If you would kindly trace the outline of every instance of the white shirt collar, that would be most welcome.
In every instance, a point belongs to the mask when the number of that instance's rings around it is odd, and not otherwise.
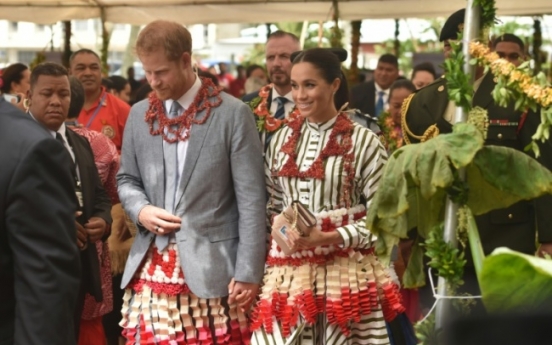
[[[201,87],[201,80],[196,75],[194,83],[190,89],[177,100],[176,101],[180,104],[183,109],[187,109],[193,102],[195,98]],[[167,110],[170,109],[174,100],[170,99],[165,101],[165,107]]]
[[[272,91],[272,101],[273,101],[278,97],[282,97],[282,95],[281,96],[273,86]],[[293,104],[294,104],[294,102],[292,97],[292,93],[291,91],[284,95],[283,96],[284,97]]]
[[[376,94],[380,92],[381,91],[382,91],[387,95],[389,92],[389,88],[384,90],[385,89],[383,89],[379,86],[377,82],[374,82],[376,90]]]
[[[61,135],[65,142],[67,142],[66,133],[66,128],[65,123],[62,123],[62,124],[58,130],[56,131],[49,130],[49,131],[54,138],[55,140],[56,136],[56,133],[59,133]]]

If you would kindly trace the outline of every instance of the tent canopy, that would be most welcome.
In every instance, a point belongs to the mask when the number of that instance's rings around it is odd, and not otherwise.
[[[66,20],[97,18],[103,15],[107,22],[141,25],[156,19],[164,19],[176,21],[185,24],[214,23],[259,23],[289,21],[320,20],[330,20],[332,11],[332,1],[326,0],[276,0],[141,0],[5,0],[0,2],[0,19],[15,21],[26,21],[42,24],[49,24]],[[339,18],[345,20],[375,19],[382,18],[421,18],[446,17],[457,9],[466,6],[466,1],[460,0],[339,0]],[[536,15],[552,13],[552,0],[533,0],[529,1],[509,0],[497,0],[498,15]]]

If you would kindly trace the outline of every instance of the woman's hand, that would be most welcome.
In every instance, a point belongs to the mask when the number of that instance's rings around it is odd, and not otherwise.
[[[324,232],[320,231],[317,227],[312,227],[310,230],[309,236],[302,236],[295,230],[288,230],[286,234],[288,238],[288,242],[291,247],[294,247],[300,250],[312,248],[319,246],[343,243],[343,239],[339,233],[335,231],[329,232]]]

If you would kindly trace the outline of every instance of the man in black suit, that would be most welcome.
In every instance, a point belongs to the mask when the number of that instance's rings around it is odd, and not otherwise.
[[[363,113],[368,114],[372,116],[377,117],[388,108],[389,94],[389,90],[394,81],[399,77],[398,60],[393,54],[384,54],[379,58],[377,66],[374,72],[374,78],[370,81],[358,84],[351,89],[350,100],[350,108],[358,109]]]
[[[526,254],[535,254],[538,250],[540,255],[544,253],[552,254],[552,213],[550,209],[552,202],[552,195],[546,195],[534,200],[519,202],[507,208],[497,210],[475,217],[485,255],[490,254],[496,247],[507,247]],[[473,105],[486,109],[488,113],[489,125],[485,144],[509,147],[523,152],[525,147],[532,142],[532,137],[540,123],[540,114],[530,111],[516,111],[512,102],[506,109],[495,103],[492,94],[495,84],[494,77],[491,73],[483,74],[481,67],[475,74]],[[433,83],[417,91],[406,99],[402,114],[410,134],[404,137],[414,144],[423,140],[423,135],[431,126],[435,126],[439,133],[451,133],[454,120],[455,104],[449,100],[445,78],[441,78]],[[445,57],[449,57],[450,49],[449,40],[456,40],[464,22],[465,10],[462,9],[450,16],[441,32],[440,39],[444,44]],[[479,293],[470,251],[466,251],[468,264],[467,264],[464,278],[466,290],[474,295]],[[537,160],[545,167],[552,170],[552,143],[549,141],[539,144],[541,156]],[[522,52],[524,48],[520,46],[517,51]],[[537,249],[537,240],[540,244]]]
[[[74,344],[73,316],[80,278],[79,254],[76,245],[74,217],[76,210],[76,197],[70,181],[69,156],[61,144],[55,141],[41,126],[5,100],[0,94],[0,160],[3,164],[0,173],[0,345],[24,344],[28,345]]]
[[[278,30],[271,34],[267,40],[265,53],[266,57],[266,66],[272,86],[265,86],[270,89],[267,99],[262,101],[258,91],[245,95],[242,99],[244,102],[249,103],[256,118],[258,120],[257,107],[260,102],[265,102],[269,113],[267,122],[272,122],[269,118],[283,119],[289,116],[295,106],[291,93],[291,79],[290,79],[292,64],[291,57],[292,53],[300,50],[299,39],[294,35],[290,33]],[[277,129],[258,128],[259,132],[265,151],[272,134]]]
[[[75,316],[77,329],[86,291],[98,300],[102,300],[101,284],[98,257],[94,243],[107,235],[111,221],[111,203],[102,185],[94,162],[93,153],[87,139],[66,128],[64,122],[68,114],[70,102],[70,85],[67,71],[63,66],[53,63],[43,63],[34,68],[31,74],[31,88],[28,95],[29,105],[29,113],[40,123],[49,130],[52,136],[63,143],[72,160],[70,164],[73,173],[72,181],[79,200],[79,215],[76,220],[77,234],[77,244],[81,252],[82,276]]]

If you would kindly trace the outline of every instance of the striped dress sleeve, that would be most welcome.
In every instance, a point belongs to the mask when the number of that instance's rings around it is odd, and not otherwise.
[[[384,165],[387,160],[387,154],[385,149],[377,137],[374,133],[359,126],[355,126],[356,137],[355,144],[355,161],[357,165],[357,175],[358,179],[354,179],[360,184],[354,187],[360,189],[366,201],[366,208],[368,211],[382,176]],[[343,238],[342,248],[369,248],[372,244],[371,232],[366,227],[366,218],[364,217],[356,222],[336,229]]]

